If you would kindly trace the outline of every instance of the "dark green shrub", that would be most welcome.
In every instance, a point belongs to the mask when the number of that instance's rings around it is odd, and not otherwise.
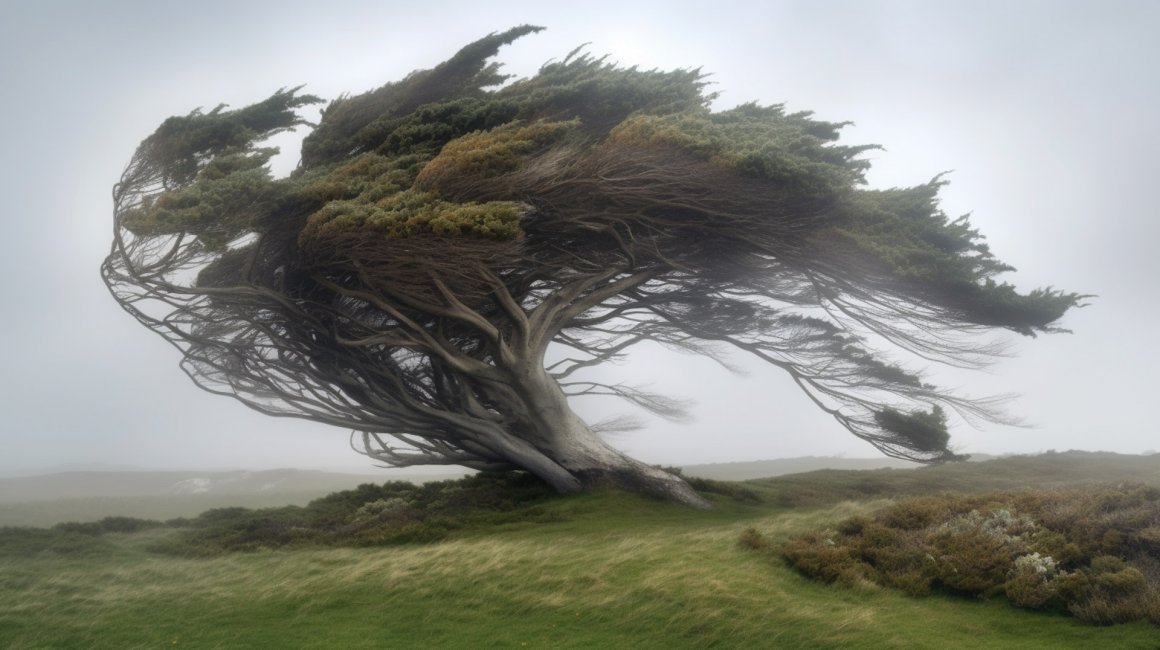
[[[79,532],[65,528],[0,527],[0,557],[29,558],[59,556],[82,557],[112,552],[115,548],[112,544],[96,535],[85,532]]]
[[[103,533],[132,533],[144,530],[164,526],[161,522],[130,517],[120,516],[111,516],[100,519],[97,523]]]

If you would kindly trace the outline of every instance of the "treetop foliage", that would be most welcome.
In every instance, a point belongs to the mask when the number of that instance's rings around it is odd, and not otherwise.
[[[289,88],[249,107],[172,117],[142,144],[117,190],[119,235],[105,273],[118,298],[140,319],[187,350],[187,371],[202,384],[275,414],[300,416],[398,436],[428,457],[495,459],[448,432],[474,417],[534,440],[503,416],[512,398],[494,387],[518,344],[538,361],[552,342],[578,355],[551,372],[562,383],[572,372],[617,357],[644,339],[711,354],[715,344],[743,350],[787,371],[811,399],[855,434],[894,456],[949,459],[946,411],[993,417],[992,402],[967,400],[939,390],[865,344],[868,331],[928,359],[970,366],[980,364],[992,350],[972,338],[986,328],[1003,328],[1022,334],[1057,331],[1056,321],[1083,296],[1051,289],[1021,293],[995,277],[1013,269],[994,257],[967,217],[949,218],[937,206],[942,177],[912,188],[866,189],[867,146],[838,143],[843,124],[753,103],[714,113],[701,71],[628,69],[578,51],[543,66],[533,78],[510,80],[491,59],[502,46],[542,28],[523,26],[473,42],[444,63],[368,92],[331,101],[312,126],[296,110],[322,101]],[[274,150],[260,145],[270,134],[309,125],[298,170],[277,180],[267,170]],[[162,293],[181,318],[159,319],[131,306]],[[579,382],[575,393],[603,392],[649,403],[626,388]],[[197,281],[181,283],[175,273],[196,268]]]

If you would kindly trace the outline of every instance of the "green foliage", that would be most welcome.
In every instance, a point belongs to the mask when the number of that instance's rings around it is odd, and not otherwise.
[[[385,197],[374,203],[369,203],[359,200],[333,201],[311,216],[301,236],[306,240],[315,240],[339,233],[381,233],[385,239],[398,239],[423,234],[442,236],[462,236],[468,234],[490,239],[513,239],[519,235],[518,221],[522,208],[520,204],[508,201],[494,201],[481,204],[473,203],[453,203],[439,200],[434,193],[406,190]]]
[[[115,547],[105,540],[87,531],[76,531],[67,527],[50,529],[25,527],[0,527],[0,557],[19,558],[58,557],[87,557],[112,552]]]
[[[580,122],[576,120],[562,122],[540,121],[529,124],[513,122],[489,131],[478,131],[464,136],[447,144],[436,157],[426,164],[416,179],[417,187],[435,189],[445,194],[456,192],[453,180],[464,177],[489,178],[511,173],[525,166],[532,154],[541,153],[549,146],[558,143],[576,130]]]
[[[890,408],[875,413],[875,420],[881,429],[900,437],[908,442],[908,447],[929,452],[939,452],[947,449],[949,438],[946,414],[940,406],[934,405],[929,412],[917,411],[906,413]]]
[[[273,213],[279,205],[282,187],[273,183],[266,165],[275,150],[261,149],[245,153],[233,153],[216,158],[206,165],[188,186],[158,195],[145,197],[140,205],[126,211],[123,217],[124,226],[136,235],[151,236],[186,233],[196,235],[207,249],[222,250],[230,241],[252,230],[259,220]]]
[[[862,500],[870,498],[902,498],[942,492],[982,493],[1000,490],[1015,491],[1029,488],[1062,489],[1117,480],[1157,485],[1160,474],[1160,456],[1132,456],[1101,452],[1047,452],[1034,456],[1015,456],[979,462],[947,463],[901,471],[888,469],[857,471],[821,470],[749,481],[750,485],[769,491],[773,502],[785,507],[796,507],[830,505],[848,500]],[[1140,536],[1146,536],[1149,529],[1145,527]],[[915,504],[907,508],[928,507]],[[936,509],[931,516],[938,516]]]
[[[74,557],[85,557],[109,553],[115,550],[115,546],[101,537],[107,534],[131,534],[163,526],[162,522],[122,516],[109,516],[94,522],[63,522],[48,528],[18,527],[0,527],[0,558],[7,557],[25,558],[51,556]]]
[[[389,113],[369,124],[357,136],[362,146],[369,150],[388,156],[415,155],[427,158],[436,154],[446,145],[477,132],[502,127],[518,116],[518,106],[508,101],[491,101],[476,97],[460,98],[424,105],[413,113],[397,117]]]
[[[238,110],[226,111],[223,103],[207,113],[197,109],[185,116],[168,118],[138,149],[150,165],[161,171],[161,181],[169,188],[184,186],[193,181],[216,157],[248,150],[254,142],[308,123],[297,115],[296,109],[321,102],[319,98],[309,95],[297,95],[298,88],[280,90],[265,100]]]
[[[994,276],[1014,269],[993,256],[980,233],[972,227],[966,215],[951,219],[938,208],[938,190],[947,183],[939,176],[922,186],[884,190],[864,190],[854,193],[839,209],[843,215],[818,232],[819,255],[889,279],[882,288],[916,293],[949,307],[959,319],[982,325],[1004,327],[1029,335],[1037,331],[1051,331],[1046,326],[1078,303],[1085,296],[1049,289],[1038,289],[1022,295],[1011,284],[995,282]]]
[[[1080,296],[1047,289],[1023,295],[991,278],[1011,268],[995,258],[965,217],[950,220],[937,207],[938,178],[918,187],[875,191],[858,189],[869,163],[860,155],[876,146],[836,144],[843,124],[816,120],[807,112],[786,114],[781,106],[744,105],[717,113],[710,112],[702,74],[696,70],[659,71],[625,68],[576,52],[562,61],[547,64],[533,77],[496,89],[506,79],[489,60],[501,46],[542,28],[525,25],[473,42],[444,63],[369,92],[332,101],[303,145],[301,170],[291,178],[272,183],[262,171],[270,153],[252,146],[259,138],[306,123],[294,110],[321,100],[284,89],[262,102],[235,111],[215,110],[171,118],[143,143],[139,154],[162,173],[167,192],[127,211],[123,222],[132,232],[148,235],[193,233],[215,251],[277,213],[313,213],[299,241],[368,225],[395,238],[421,232],[449,237],[472,235],[505,240],[517,236],[520,211],[515,208],[531,188],[510,187],[502,192],[473,183],[520,170],[533,154],[594,151],[670,150],[745,176],[763,179],[789,213],[768,219],[794,219],[796,236],[809,239],[805,249],[816,259],[854,267],[882,291],[900,291],[948,308],[964,321],[1031,333],[1058,319]],[[425,210],[406,209],[428,190],[453,195],[455,206],[424,197]],[[926,436],[923,451],[936,449],[939,436]]]
[[[75,522],[66,522],[55,525],[52,530],[67,533],[73,533],[97,536],[109,533],[133,533],[163,525],[156,521],[124,516],[109,516],[94,522],[79,523]]]
[[[862,174],[870,165],[857,156],[875,146],[838,146],[834,144],[842,125],[812,120],[809,113],[785,114],[779,105],[765,107],[747,103],[731,110],[715,113],[701,111],[659,115],[639,114],[624,120],[609,133],[609,142],[628,147],[673,147],[719,166],[771,181],[782,187],[804,205],[811,200],[831,203],[835,196],[842,196],[863,180]]]
[[[483,88],[501,83],[508,77],[498,74],[498,66],[486,62],[503,46],[524,35],[541,31],[540,27],[524,25],[499,34],[493,34],[465,47],[449,60],[433,69],[414,72],[404,79],[354,97],[344,97],[331,102],[324,111],[322,121],[303,143],[302,160],[305,167],[323,166],[347,159],[352,154],[373,151],[390,138],[394,131],[409,125],[414,132],[422,132],[424,123],[428,125],[427,137],[436,148],[455,133],[464,133],[494,125],[486,116],[488,112],[467,102],[457,105],[458,100],[481,96]],[[459,106],[450,112],[456,116],[457,128],[445,129],[430,119],[409,119],[410,115],[422,107],[439,103]],[[399,137],[410,144],[423,142],[425,137]],[[432,108],[432,116],[440,114],[439,109]]]
[[[1065,609],[1084,622],[1106,624],[1145,619],[1160,623],[1160,574],[1148,541],[1139,534],[1160,522],[1160,488],[1122,485],[1084,490],[996,493],[974,496],[948,494],[902,501],[870,518],[861,517],[844,522],[836,529],[802,535],[783,545],[783,555],[797,570],[822,581],[852,584],[865,579],[921,597],[939,589],[972,596],[1005,595],[1015,606],[1038,609]]]
[[[329,169],[324,173],[312,173],[296,180],[298,195],[314,204],[322,205],[330,201],[359,199],[364,203],[372,204],[409,188],[413,182],[420,160],[416,157],[389,157],[378,154],[368,153],[356,157],[341,165]]]
[[[593,57],[576,50],[562,61],[545,64],[534,78],[519,80],[496,93],[501,98],[510,98],[520,105],[520,119],[578,119],[585,130],[602,138],[618,124],[636,114],[662,115],[703,112],[714,95],[704,93],[704,75],[698,70],[646,71],[635,68],[620,68],[602,58]]]

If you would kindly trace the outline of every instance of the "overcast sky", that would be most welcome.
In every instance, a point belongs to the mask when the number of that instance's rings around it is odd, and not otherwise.
[[[997,453],[1082,449],[1132,453],[1160,449],[1153,414],[1160,354],[1149,336],[1158,319],[1160,219],[1155,204],[1160,138],[1160,3],[1152,1],[852,2],[421,2],[353,1],[201,2],[0,0],[0,191],[5,209],[0,268],[4,305],[0,328],[0,475],[82,464],[166,468],[372,467],[348,448],[346,431],[253,413],[235,401],[201,392],[179,371],[176,351],[120,310],[97,276],[111,238],[111,188],[137,145],[166,117],[223,102],[238,107],[263,99],[280,87],[306,84],[306,92],[329,98],[364,91],[442,61],[472,39],[525,22],[549,28],[501,51],[507,72],[524,76],[581,44],[624,64],[666,68],[700,67],[711,74],[723,108],[754,99],[857,124],[843,131],[847,144],[880,143],[869,178],[875,188],[917,184],[952,169],[942,206],[950,214],[970,213],[998,256],[1020,269],[1008,279],[1025,289],[1046,285],[1100,295],[1062,323],[1075,333],[1016,341],[1016,355],[982,374],[932,370],[934,378],[971,394],[1022,393],[1010,408],[1036,428],[957,426],[952,438],[959,451]],[[818,412],[776,370],[748,363],[745,377],[730,374],[702,359],[644,349],[637,360],[615,369],[618,377],[695,400],[693,423],[678,425],[653,421],[645,431],[615,436],[616,444],[644,461],[677,464],[836,454],[865,458],[876,453]],[[584,403],[578,408],[593,419],[625,411],[628,406]]]

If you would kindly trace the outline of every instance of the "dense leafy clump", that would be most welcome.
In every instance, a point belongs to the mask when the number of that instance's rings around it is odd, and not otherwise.
[[[974,495],[944,495],[903,500],[871,517],[860,516],[844,521],[834,528],[807,533],[786,543],[781,551],[792,566],[812,578],[849,585],[876,583],[922,597],[936,590],[977,597],[1004,596],[1016,606],[1037,609],[1062,609],[1088,623],[1109,624],[1145,619],[1160,625],[1160,489],[1139,484],[1087,489]],[[762,548],[752,531],[741,540],[748,548]]]

